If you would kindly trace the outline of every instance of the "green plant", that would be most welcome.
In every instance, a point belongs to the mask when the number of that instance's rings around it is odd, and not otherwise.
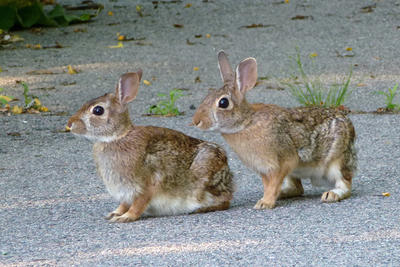
[[[173,116],[181,115],[183,113],[178,110],[178,109],[175,104],[178,99],[183,96],[182,90],[178,89],[173,89],[173,90],[169,92],[169,95],[161,93],[157,94],[160,98],[161,97],[165,99],[159,101],[156,105],[152,105],[148,110],[149,113],[154,115]]]
[[[50,11],[44,10],[43,4],[38,0],[20,1],[22,0],[0,0],[0,29],[8,30],[15,26],[25,28],[29,28],[35,25],[50,26],[65,26],[72,23],[89,21],[93,17],[97,15],[100,10],[100,8],[94,15],[85,13],[80,15],[67,14],[64,8],[58,4]]]
[[[309,77],[306,73],[303,66],[300,55],[298,48],[295,60],[295,68],[299,75],[295,76],[294,80],[299,79],[297,83],[284,82],[285,85],[287,85],[291,93],[299,103],[305,106],[339,107],[344,103],[347,97],[350,93],[349,88],[350,81],[352,76],[352,71],[351,67],[347,78],[340,83],[336,83],[328,87],[322,83],[321,79],[318,77],[311,79]]]
[[[13,100],[13,97],[8,96],[4,95],[0,95],[0,107],[2,107],[6,105],[11,101]],[[1,88],[0,87],[0,92],[1,92],[5,89]]]
[[[387,111],[388,110],[392,110],[390,111],[396,110],[400,110],[400,105],[398,104],[393,103],[393,101],[397,93],[398,84],[396,84],[393,88],[389,88],[388,91],[389,92],[382,91],[378,91],[377,93],[386,97],[385,102]]]

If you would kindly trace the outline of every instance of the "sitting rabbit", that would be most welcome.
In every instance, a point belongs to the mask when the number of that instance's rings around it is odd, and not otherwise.
[[[331,190],[323,193],[321,202],[336,202],[350,196],[352,179],[356,169],[355,131],[351,121],[343,112],[334,109],[311,107],[285,108],[269,104],[251,104],[247,102],[245,96],[246,92],[255,86],[257,79],[257,66],[255,58],[248,58],[240,62],[234,73],[223,50],[218,55],[219,68],[224,85],[218,90],[210,91],[197,110],[192,120],[194,125],[203,130],[216,130],[220,132],[225,140],[238,155],[245,165],[261,175],[264,188],[264,195],[256,204],[254,208],[258,209],[273,208],[278,197],[290,197],[302,195],[304,191],[302,186],[301,179],[310,178],[313,185],[320,186],[329,186]]]
[[[234,186],[225,151],[216,144],[200,140],[170,129],[150,126],[134,126],[130,120],[127,104],[137,96],[142,70],[131,73],[125,73],[120,78],[114,94],[109,93],[89,101],[82,106],[69,120],[67,126],[73,134],[79,135],[95,141],[93,151],[98,174],[102,179],[108,191],[120,204],[118,208],[109,214],[107,218],[112,222],[128,222],[137,220],[143,213],[154,215],[169,215],[187,213],[212,211],[228,209],[232,198]]]

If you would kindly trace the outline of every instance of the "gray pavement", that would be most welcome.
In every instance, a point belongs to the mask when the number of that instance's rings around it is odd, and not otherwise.
[[[92,23],[75,25],[63,28],[47,28],[39,35],[28,30],[17,32],[25,39],[25,43],[50,45],[57,41],[66,47],[62,49],[31,50],[23,47],[0,50],[0,85],[8,95],[20,96],[22,91],[16,80],[26,81],[33,91],[52,112],[48,114],[5,116],[0,115],[0,266],[45,266],[49,265],[72,266],[131,266],[135,265],[172,266],[192,265],[211,266],[329,266],[400,266],[400,165],[400,115],[378,115],[370,112],[384,105],[383,97],[372,92],[387,89],[400,81],[400,3],[396,1],[290,1],[289,5],[274,1],[199,1],[171,3],[159,3],[155,10],[151,1],[104,1],[105,9]],[[351,109],[369,112],[351,115],[358,137],[356,145],[359,152],[359,171],[354,179],[352,197],[337,204],[321,204],[319,200],[323,190],[313,188],[305,182],[305,197],[279,201],[276,209],[263,211],[252,210],[253,205],[262,195],[262,185],[259,177],[243,165],[218,134],[203,132],[188,126],[194,112],[189,106],[197,106],[210,88],[221,86],[216,59],[216,52],[224,48],[234,65],[247,56],[256,57],[260,76],[267,76],[271,79],[249,92],[248,100],[290,106],[297,105],[286,90],[273,90],[267,84],[290,77],[290,56],[294,56],[297,45],[305,59],[311,53],[317,53],[315,60],[316,69],[328,83],[342,78],[353,65],[352,94],[347,103]],[[138,125],[154,125],[178,129],[190,135],[219,143],[227,150],[237,186],[231,209],[226,211],[193,215],[145,218],[130,224],[110,224],[103,217],[118,205],[106,192],[102,182],[96,176],[89,141],[61,132],[68,118],[87,100],[113,90],[120,74],[141,67],[144,71],[143,78],[152,81],[150,87],[142,84],[137,98],[130,106],[131,117]],[[186,114],[176,118],[145,117],[146,109],[157,101],[157,93],[169,91],[174,88],[188,88],[178,105]],[[137,38],[147,38],[141,42],[125,42],[123,48],[113,49],[107,47],[116,44],[116,32]],[[41,69],[51,70],[59,74],[29,76],[28,72]],[[75,76],[61,72],[70,64],[82,71]],[[346,47],[353,47],[354,57],[338,57],[336,51],[343,55]],[[246,29],[241,26],[261,23],[270,27]],[[139,17],[135,10],[137,3],[144,7],[144,17]],[[375,4],[373,11],[364,13],[362,7]],[[292,20],[296,15],[311,16],[303,20]],[[184,28],[175,28],[172,24],[183,24]],[[382,192],[390,192],[390,197],[381,196]],[[19,132],[21,136],[11,136],[10,132]],[[73,32],[78,28],[87,30],[83,32]],[[113,11],[115,16],[108,16],[107,11]],[[202,83],[194,83],[198,75]],[[187,45],[187,39],[195,45]]]

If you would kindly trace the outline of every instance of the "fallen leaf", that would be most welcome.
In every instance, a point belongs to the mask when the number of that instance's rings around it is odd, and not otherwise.
[[[75,33],[80,32],[87,32],[87,29],[85,28],[76,28],[73,30]]]
[[[193,69],[194,71],[198,71],[200,69],[198,67],[194,67]]]
[[[140,5],[136,5],[136,10],[137,12],[141,12],[142,10],[142,6]]]
[[[126,37],[123,35],[119,35],[117,39],[119,40],[117,41],[125,41]]]
[[[376,2],[375,4],[367,6],[362,7],[360,12],[363,13],[368,13],[373,12],[376,7]]]
[[[34,70],[26,73],[26,74],[31,75],[43,75],[58,74],[50,70],[43,69],[41,70]]]
[[[346,51],[350,51],[354,50],[350,47],[346,47],[346,49],[345,47]]]
[[[189,3],[185,5],[185,8],[189,8],[193,5],[190,3]]]
[[[285,0],[283,1],[287,4],[290,3],[290,0]]]
[[[123,43],[122,42],[118,42],[118,44],[113,46],[108,46],[108,48],[123,48]]]
[[[253,24],[249,25],[242,26],[239,28],[265,28],[274,26],[276,25],[268,24],[267,25],[261,24]]]
[[[44,106],[40,106],[39,111],[42,112],[47,112],[50,110],[48,108]]]
[[[186,44],[189,45],[194,45],[197,43],[193,42],[192,42],[188,39],[186,39]]]
[[[199,76],[196,77],[194,82],[197,83],[201,83],[201,80]]]
[[[364,83],[363,83],[359,83],[358,82],[357,87],[364,87],[368,85]]]
[[[72,75],[76,74],[80,72],[78,69],[74,68],[70,65],[67,66],[68,70],[68,74]]]
[[[151,82],[147,80],[143,80],[143,83],[148,86],[151,85]]]
[[[14,99],[8,96],[2,95],[0,95],[0,99],[2,99],[6,101],[7,102],[9,102],[13,100]]]
[[[182,28],[185,26],[181,24],[174,24],[172,25],[176,28]]]
[[[391,196],[390,195],[390,193],[388,192],[384,192],[383,191],[382,196],[387,197]]]
[[[201,38],[202,36],[200,33],[199,35],[195,35],[195,38]]]
[[[315,53],[311,53],[310,56],[310,58],[314,58],[318,56],[318,54],[314,52]]]
[[[211,35],[209,34],[204,35],[207,37],[205,38],[211,38]]]
[[[17,114],[21,114],[23,111],[24,110],[20,107],[16,105],[14,106],[13,107],[11,111],[12,113]]]
[[[66,86],[75,85],[76,83],[76,81],[68,82],[69,81],[65,81],[61,83],[61,85]],[[52,88],[52,89],[56,89],[54,88],[56,87]]]
[[[107,11],[109,12],[107,13],[109,16],[113,16],[115,14],[111,11]]]
[[[291,18],[291,20],[300,20],[311,19],[312,21],[313,17],[311,16],[297,15],[296,16]]]
[[[18,132],[10,132],[6,134],[10,136],[20,137],[22,135]]]

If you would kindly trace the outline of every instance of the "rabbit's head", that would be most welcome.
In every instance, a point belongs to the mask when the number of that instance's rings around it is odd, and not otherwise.
[[[234,73],[232,69],[225,53],[222,51],[218,53],[218,61],[220,73],[224,84],[220,89],[216,90],[210,91],[198,108],[191,122],[197,127],[203,130],[216,130],[222,133],[234,133],[242,130],[251,119],[252,109],[245,99],[246,92],[255,86],[257,79],[257,64],[255,58],[248,58],[241,61],[238,65]]]
[[[67,128],[74,134],[83,136],[94,141],[107,142],[113,141],[126,134],[132,126],[129,115],[127,104],[135,98],[137,94],[142,73],[140,69],[138,71],[130,73],[123,74],[120,78],[116,88],[115,94],[109,93],[89,101],[82,106],[68,121]]]

